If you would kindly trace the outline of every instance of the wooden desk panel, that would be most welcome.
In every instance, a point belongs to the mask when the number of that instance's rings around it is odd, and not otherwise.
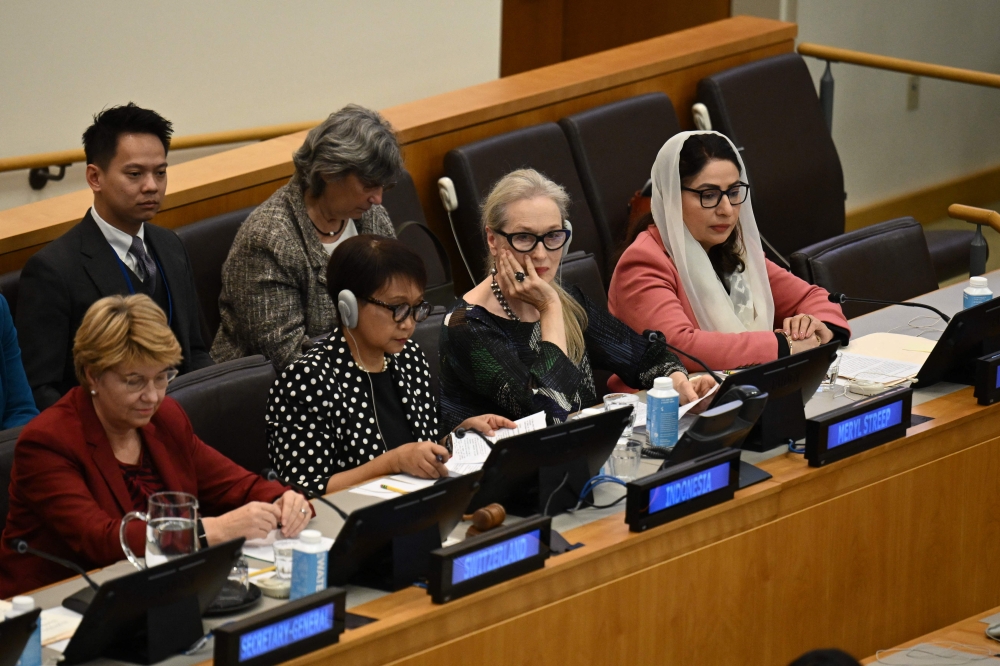
[[[683,126],[692,127],[690,110],[698,79],[735,65],[793,50],[796,25],[743,15],[528,72],[382,110],[397,130],[407,166],[415,180],[428,222],[448,248],[454,267],[462,266],[436,192],[436,181],[443,173],[443,156],[451,148],[505,131],[557,119],[574,112],[641,93],[662,90],[672,97]],[[262,202],[292,175],[291,153],[303,143],[305,131],[196,159],[170,168],[168,191],[155,223],[174,228],[217,214]],[[0,212],[0,272],[20,268],[29,255],[77,223],[93,201],[89,190],[83,190]],[[462,280],[462,271],[455,269],[456,280]]]
[[[474,660],[485,665],[541,663],[552,660],[586,663],[696,663],[785,664],[800,653],[832,644],[856,654],[868,654],[1000,603],[1000,580],[991,564],[1000,535],[1000,499],[995,486],[1000,474],[1000,406],[978,407],[967,389],[920,406],[919,411],[936,420],[911,429],[905,438],[821,469],[809,469],[800,455],[783,455],[761,464],[775,479],[739,492],[733,501],[640,534],[629,534],[621,513],[566,533],[570,542],[583,541],[585,547],[549,560],[545,569],[442,606],[434,606],[423,590],[411,588],[353,609],[381,621],[344,634],[342,642],[296,661],[304,665],[336,660],[354,664],[461,664]]]
[[[1000,612],[1000,607],[995,607],[989,610],[977,614],[972,617],[906,642],[896,647],[899,649],[911,647],[921,643],[934,642],[949,642],[986,649],[995,654],[1000,651],[1000,644],[986,637],[984,633],[988,625],[979,621]],[[874,654],[860,662],[864,664],[878,663]],[[880,650],[892,648],[881,647]]]

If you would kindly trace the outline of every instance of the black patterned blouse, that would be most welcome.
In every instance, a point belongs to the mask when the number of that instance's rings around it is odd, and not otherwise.
[[[332,474],[355,468],[374,459],[389,448],[382,440],[368,375],[357,367],[339,328],[335,328],[329,336],[284,369],[271,389],[267,413],[268,450],[271,463],[280,476],[324,495]],[[438,441],[440,428],[437,403],[431,394],[429,366],[418,344],[410,340],[399,354],[389,356],[388,372],[396,386],[399,403],[415,441]],[[378,408],[383,411],[385,403],[380,401]]]
[[[496,413],[514,420],[544,410],[551,422],[562,422],[572,413],[597,402],[592,365],[615,373],[629,386],[636,389],[651,389],[654,378],[686,371],[676,356],[660,342],[649,342],[648,333],[640,335],[602,308],[595,305],[577,287],[570,287],[567,292],[584,307],[589,322],[584,334],[586,350],[580,364],[574,364],[556,345],[541,340],[540,322],[516,322],[460,300],[445,319],[441,335],[441,407],[443,423],[448,430],[472,415]]]

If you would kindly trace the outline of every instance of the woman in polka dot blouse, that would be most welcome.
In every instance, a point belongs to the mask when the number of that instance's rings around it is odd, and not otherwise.
[[[327,288],[335,304],[343,290],[351,291],[358,305],[356,326],[348,329],[345,321],[318,344],[285,368],[271,390],[267,416],[269,456],[279,475],[322,495],[381,476],[403,472],[423,478],[446,476],[447,450],[436,442],[449,431],[443,429],[435,397],[431,394],[429,367],[419,345],[409,339],[417,322],[426,318],[431,306],[422,299],[427,276],[421,258],[399,241],[381,236],[361,235],[344,241],[334,252],[327,269]],[[468,418],[460,425],[490,434],[498,427],[515,427],[509,419],[490,414]]]

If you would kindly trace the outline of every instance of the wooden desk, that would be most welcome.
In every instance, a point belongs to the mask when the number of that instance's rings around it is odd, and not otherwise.
[[[901,644],[897,648],[902,649],[925,643],[939,641],[979,647],[990,651],[995,654],[1000,652],[1000,644],[988,638],[984,632],[988,625],[980,621],[1000,612],[1000,607],[995,607],[990,610],[977,614],[970,618],[955,623],[942,629],[937,630]],[[877,663],[877,657],[873,655],[861,661],[863,665]]]

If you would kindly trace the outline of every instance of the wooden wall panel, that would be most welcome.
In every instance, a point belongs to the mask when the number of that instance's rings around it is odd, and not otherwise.
[[[500,76],[505,77],[563,61],[563,22],[564,0],[503,0],[502,4]]]

